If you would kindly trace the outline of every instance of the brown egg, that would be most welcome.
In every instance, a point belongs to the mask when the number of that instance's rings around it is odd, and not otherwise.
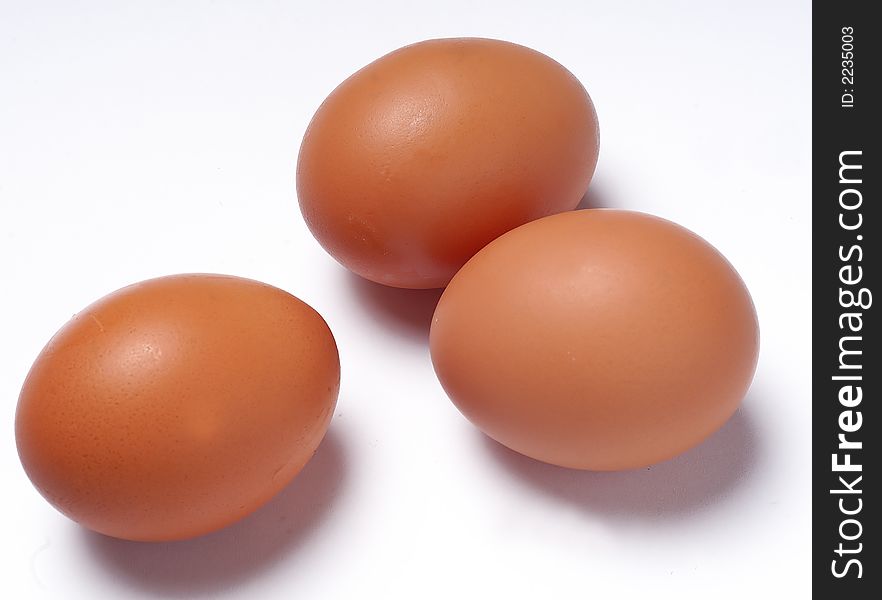
[[[441,288],[474,253],[504,232],[542,216],[573,209],[584,195],[594,170],[598,153],[598,124],[592,101],[579,81],[561,65],[541,53],[515,44],[495,40],[467,38],[424,41],[395,51],[362,68],[337,87],[318,109],[304,136],[297,168],[297,189],[302,213],[313,234],[330,254],[353,272],[378,283],[405,288]]]
[[[32,366],[20,395],[16,417],[16,439],[22,464],[35,487],[60,511],[86,527],[111,536],[135,540],[171,540],[191,537],[220,528],[255,510],[290,482],[313,454],[324,435],[335,406],[339,384],[339,362],[334,338],[321,316],[303,302],[281,290],[255,281],[220,275],[178,275],[145,281],[116,291],[82,310],[49,341]]]
[[[640,467],[663,461],[695,445],[723,425],[742,401],[754,374],[758,350],[758,325],[750,295],[733,267],[707,242],[676,224],[641,213],[613,210],[584,210],[547,217],[515,229],[489,244],[464,266],[443,293],[433,319],[430,338],[432,359],[441,383],[458,408],[487,435],[522,454],[557,465],[582,469],[614,470]]]

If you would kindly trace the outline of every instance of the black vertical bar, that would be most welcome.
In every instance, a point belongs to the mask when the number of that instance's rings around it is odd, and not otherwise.
[[[882,63],[879,58],[882,23],[869,16],[876,2],[813,2],[813,461],[813,592],[817,598],[856,599],[881,597],[878,523],[880,476],[877,465],[882,438],[878,405],[882,400],[879,317],[873,294],[879,292],[879,240],[882,230],[879,207],[882,175],[879,150]]]

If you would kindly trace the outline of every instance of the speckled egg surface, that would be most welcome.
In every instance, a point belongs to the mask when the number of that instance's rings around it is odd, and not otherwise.
[[[21,391],[14,425],[21,462],[34,485],[60,511],[86,527],[111,536],[137,540],[168,540],[192,537],[225,526],[256,509],[292,480],[316,450],[330,421],[339,388],[339,362],[334,338],[321,316],[302,301],[277,288],[251,280],[219,275],[178,275],[145,281],[116,291],[77,313],[49,342],[34,362]]]
[[[599,147],[598,123],[593,102],[579,80],[558,62],[535,50],[500,40],[468,38],[430,40],[406,46],[372,62],[341,83],[319,107],[303,138],[297,169],[297,191],[303,216],[314,236],[333,257],[356,274],[382,284],[406,288],[441,288],[475,252],[504,232],[536,218],[572,209],[580,202],[594,173]]]

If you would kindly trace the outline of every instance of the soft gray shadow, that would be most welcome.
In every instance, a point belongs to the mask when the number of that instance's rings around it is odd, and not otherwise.
[[[212,596],[246,581],[279,561],[307,548],[310,540],[331,511],[345,484],[346,474],[345,451],[337,435],[330,430],[314,456],[292,483],[261,509],[223,530],[187,541],[154,543],[125,541],[105,536],[83,529],[84,545],[94,558],[106,568],[132,587],[159,597]]]
[[[698,446],[675,458],[644,469],[618,472],[595,472],[574,470],[550,465],[525,457],[484,436],[484,447],[511,474],[536,490],[595,514],[613,518],[654,520],[685,517],[712,506],[730,496],[754,470],[761,455],[761,448],[748,410],[743,405],[722,428]]]
[[[394,288],[372,282],[350,273],[346,271],[347,282],[354,296],[374,320],[378,321],[381,325],[404,338],[415,343],[424,344],[428,341],[429,330],[433,314],[443,289],[418,290]]]
[[[606,190],[601,182],[594,180],[590,184],[588,189],[581,199],[580,203],[576,206],[576,210],[586,209],[609,208],[619,208],[612,200],[611,196]]]

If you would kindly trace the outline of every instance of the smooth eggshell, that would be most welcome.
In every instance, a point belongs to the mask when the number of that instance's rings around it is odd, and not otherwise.
[[[503,41],[470,38],[429,40],[399,49],[371,63],[341,83],[319,107],[303,138],[297,169],[297,189],[301,211],[311,231],[327,251],[349,269],[370,280],[395,287],[414,288],[441,288],[476,251],[504,232],[536,218],[574,208],[585,193],[598,157],[598,124],[592,101],[579,81],[559,63],[532,49]]]
[[[223,527],[256,509],[289,483],[315,452],[332,417],[339,386],[339,362],[334,338],[319,313],[283,290],[255,281],[221,275],[178,275],[145,281],[114,292],[79,312],[52,338],[34,362],[21,391],[15,423],[17,445],[23,466],[37,489],[63,513],[88,528],[112,536],[135,540],[171,540],[191,537]]]
[[[613,210],[583,210],[552,216],[521,226],[491,243],[466,264],[443,293],[433,319],[430,342],[433,364],[444,388],[460,410],[490,437],[525,455],[557,465],[592,470],[614,470],[640,467],[665,460],[695,445],[717,429],[734,413],[752,381],[758,354],[758,324],[751,298],[739,275],[720,253],[699,237],[676,224],[641,213]]]

